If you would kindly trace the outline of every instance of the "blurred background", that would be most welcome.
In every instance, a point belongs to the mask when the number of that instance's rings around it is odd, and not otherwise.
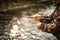
[[[55,9],[56,7],[52,5],[51,5],[53,1],[50,3],[49,1],[51,0],[47,1],[49,0],[0,0],[0,40],[57,40],[57,38],[53,35],[50,33],[42,32],[41,30],[37,30],[36,25],[36,24],[40,22],[38,21],[37,21],[32,18],[31,17],[31,16],[36,14],[41,15],[46,15],[44,16],[48,15],[52,15],[51,14]]]

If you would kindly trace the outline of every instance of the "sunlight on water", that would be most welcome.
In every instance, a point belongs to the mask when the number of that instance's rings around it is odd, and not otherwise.
[[[17,25],[13,25],[13,29],[16,30],[18,29],[18,26]]]
[[[42,40],[46,40],[52,39],[53,40],[57,38],[55,37],[51,34],[47,33],[44,33],[39,30],[36,29],[36,23],[38,23],[38,21],[35,21],[35,20],[31,18],[22,17],[20,18],[13,18],[11,22],[13,22],[11,24],[12,26],[10,32],[10,37],[14,37],[13,38],[12,40],[20,40],[18,39],[25,40],[39,40],[37,39]],[[49,38],[50,39],[48,39],[48,38]]]
[[[13,18],[11,22],[12,22],[11,25],[12,25],[11,29],[10,34],[11,37],[15,37],[19,35],[21,35],[22,38],[26,38],[28,36],[24,36],[26,35],[21,33],[24,33],[26,31],[31,31],[29,30],[34,29],[35,24],[36,24],[34,20],[30,18],[23,17],[21,18]],[[28,32],[27,34],[29,34]]]
[[[19,31],[18,28],[18,26],[17,25],[13,25],[13,29],[12,27],[10,35],[11,36],[15,37]]]

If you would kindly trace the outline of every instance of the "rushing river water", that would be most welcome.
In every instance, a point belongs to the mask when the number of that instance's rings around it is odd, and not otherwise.
[[[39,21],[37,21],[32,18],[31,19],[29,15],[27,15],[26,16],[24,15],[22,17],[13,17],[13,18],[8,25],[5,25],[7,27],[4,29],[4,34],[2,36],[0,36],[0,40],[57,40],[56,37],[52,35],[51,33],[46,33],[39,30],[37,30],[36,25],[37,23],[39,23]],[[44,13],[46,12],[46,13],[49,13],[53,11],[53,9],[47,9]],[[37,13],[40,14],[40,11]],[[48,10],[49,10],[49,11]],[[48,12],[47,12],[48,11]],[[23,12],[24,13],[24,12]]]

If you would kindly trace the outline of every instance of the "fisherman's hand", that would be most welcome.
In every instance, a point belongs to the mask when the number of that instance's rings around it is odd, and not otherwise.
[[[42,16],[37,14],[32,16],[30,16],[36,20],[38,20],[38,21],[42,19]]]

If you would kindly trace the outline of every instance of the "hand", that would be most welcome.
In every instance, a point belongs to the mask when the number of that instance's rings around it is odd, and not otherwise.
[[[37,15],[30,16],[36,20],[41,20],[43,18],[42,15],[41,15],[35,14]]]

